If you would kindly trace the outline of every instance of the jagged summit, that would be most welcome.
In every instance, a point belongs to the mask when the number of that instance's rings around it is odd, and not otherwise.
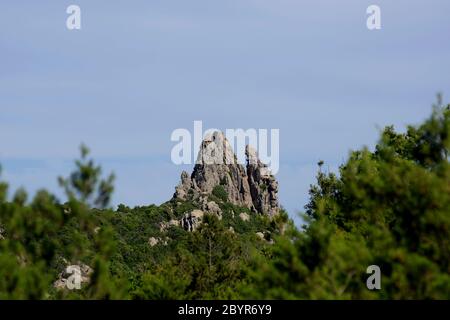
[[[246,148],[246,167],[238,163],[237,158],[232,149],[229,143],[222,132],[216,131],[208,136],[202,141],[195,166],[191,175],[184,170],[181,175],[181,182],[175,189],[174,199],[187,200],[195,200],[201,203],[207,203],[207,198],[212,192],[215,187],[219,185],[223,187],[226,192],[228,197],[228,201],[236,205],[247,207],[255,212],[272,216],[279,212],[278,193],[278,183],[266,165],[259,160],[256,150],[247,145]]]

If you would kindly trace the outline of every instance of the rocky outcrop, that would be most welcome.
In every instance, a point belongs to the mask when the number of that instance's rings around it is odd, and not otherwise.
[[[207,201],[204,197],[202,200],[201,209],[204,211],[212,213],[217,215],[220,221],[222,218],[222,211],[217,203],[213,201]]]
[[[250,217],[247,213],[243,212],[242,211],[239,215],[240,219],[244,221],[249,221]]]
[[[165,246],[168,245],[168,239],[167,237],[164,239],[152,237],[151,236],[148,240],[148,244],[152,247],[157,246],[155,245],[161,244]]]
[[[192,210],[194,211],[185,214],[182,218],[180,222],[181,226],[187,231],[195,231],[201,223],[204,215],[204,212],[200,210]]]
[[[181,175],[181,182],[176,188],[174,197],[182,200],[203,198],[212,193],[213,189],[218,185],[222,185],[227,193],[229,202],[238,205],[243,205],[247,207],[253,207],[253,205],[245,169],[243,165],[237,163],[237,159],[229,143],[221,132],[214,132],[202,141],[195,166],[191,175],[184,171]]]
[[[264,240],[265,236],[263,232],[256,232],[256,236],[257,236],[262,240]]]
[[[216,215],[220,221],[222,218],[222,211],[218,205],[213,201],[209,201],[209,202],[205,200],[201,205],[201,208],[204,210],[195,209],[189,212],[187,212],[182,216],[180,220],[173,219],[169,221],[163,221],[160,225],[160,232],[166,232],[170,227],[175,226],[179,226],[186,230],[191,232],[196,230],[203,220],[204,215],[207,213]],[[151,247],[159,243],[161,239],[152,237],[148,240]]]
[[[149,245],[152,247],[158,244],[160,240],[154,237],[150,237],[148,241]]]
[[[279,212],[278,195],[278,184],[274,177],[270,172],[267,166],[260,161],[255,150],[248,146],[246,148],[246,153],[247,163],[246,167],[238,163],[237,158],[223,133],[216,131],[208,136],[202,141],[195,166],[191,175],[184,171],[182,172],[180,184],[175,188],[174,199],[183,200],[195,200],[203,204],[217,185],[221,185],[227,194],[227,201],[239,206],[247,207],[252,211],[273,216]],[[203,210],[208,211],[210,209],[201,207]]]
[[[274,177],[270,172],[268,167],[260,161],[255,150],[247,145],[246,149],[247,165],[247,172],[252,200],[253,204],[257,212],[268,214],[272,216],[278,213],[279,209],[278,196],[278,183]]]
[[[172,226],[179,226],[180,224],[181,223],[177,220],[173,219],[172,220],[165,222],[167,221],[163,221],[160,225],[160,232],[164,232]]]

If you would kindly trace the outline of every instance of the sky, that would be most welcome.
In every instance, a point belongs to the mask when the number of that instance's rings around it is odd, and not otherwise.
[[[171,163],[171,151],[175,144],[170,138],[172,131],[183,127],[192,132],[194,120],[202,120],[204,128],[280,129],[280,168],[278,172],[280,202],[294,218],[307,202],[309,185],[315,182],[318,160],[324,160],[326,170],[335,171],[352,150],[374,146],[383,127],[391,124],[401,132],[407,124],[418,124],[429,115],[437,92],[443,93],[445,102],[450,100],[450,2],[446,0],[371,0],[311,1],[289,0],[173,0],[127,1],[80,0],[28,1],[19,0],[0,2],[0,162],[3,168],[2,180],[9,181],[12,191],[23,185],[30,193],[44,187],[62,197],[56,177],[69,175],[82,141],[91,148],[93,157],[103,166],[104,172],[114,171],[117,177],[114,204],[141,205],[158,204],[170,199],[183,170],[191,170],[192,166]],[[66,7],[76,3],[81,9],[81,30],[68,30]],[[368,30],[366,8],[374,3],[381,8],[381,30]]]

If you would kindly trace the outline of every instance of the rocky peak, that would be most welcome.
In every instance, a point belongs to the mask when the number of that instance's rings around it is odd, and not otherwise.
[[[181,183],[176,187],[174,198],[182,200],[194,200],[200,203],[205,203],[206,199],[213,191],[216,186],[222,186],[226,192],[228,197],[228,201],[236,205],[243,206],[262,214],[273,215],[279,212],[278,195],[278,183],[266,165],[259,160],[256,150],[247,145],[246,150],[246,167],[238,163],[237,158],[223,133],[216,131],[208,136],[202,141],[195,166],[191,175],[184,171],[181,173]]]
[[[246,170],[253,204],[257,212],[273,215],[279,212],[278,194],[278,183],[267,166],[260,161],[255,150],[247,144],[246,149],[247,165]]]

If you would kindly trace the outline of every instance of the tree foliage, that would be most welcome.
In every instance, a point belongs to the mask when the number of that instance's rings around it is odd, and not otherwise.
[[[100,166],[96,165],[93,159],[87,159],[90,152],[88,147],[83,144],[80,147],[81,158],[75,161],[76,169],[68,178],[59,177],[58,180],[60,186],[64,188],[66,194],[69,199],[76,199],[92,207],[103,208],[107,207],[111,200],[111,197],[114,190],[114,184],[115,176],[112,172],[105,180],[100,178],[102,170]]]
[[[450,106],[443,107],[440,99],[430,118],[418,127],[410,126],[405,133],[396,133],[392,127],[386,127],[373,153],[367,149],[351,152],[348,161],[340,167],[339,174],[318,172],[316,185],[310,187],[310,201],[307,205],[305,218],[308,222],[303,232],[294,231],[290,238],[279,239],[273,247],[271,259],[257,260],[251,274],[251,287],[244,290],[248,297],[267,298],[318,299],[446,299],[450,298],[450,170],[448,154],[450,146]],[[379,265],[382,275],[382,291],[369,291],[366,287],[366,268],[370,265]]]
[[[439,98],[430,117],[419,126],[409,126],[404,134],[396,132],[393,127],[386,127],[373,151],[366,148],[352,152],[336,173],[322,171],[324,161],[320,161],[316,184],[310,187],[310,199],[305,208],[303,229],[297,229],[284,210],[273,219],[227,202],[224,186],[216,187],[211,197],[221,208],[222,216],[205,213],[202,224],[193,232],[187,232],[178,224],[168,224],[199,207],[199,203],[170,201],[159,206],[153,205],[130,208],[122,204],[115,210],[108,209],[114,187],[114,175],[101,179],[101,167],[88,158],[89,150],[81,146],[81,158],[75,162],[75,170],[66,178],[58,178],[68,198],[65,204],[47,191],[41,190],[30,198],[24,189],[18,189],[9,198],[7,182],[0,182],[0,299],[256,299],[450,299],[450,106],[444,106]],[[82,264],[92,266],[91,282],[83,284],[81,290],[56,289],[53,285],[68,264]],[[366,286],[367,268],[377,264],[381,270],[381,290],[368,290]],[[250,216],[247,222],[238,217],[243,212]]]

